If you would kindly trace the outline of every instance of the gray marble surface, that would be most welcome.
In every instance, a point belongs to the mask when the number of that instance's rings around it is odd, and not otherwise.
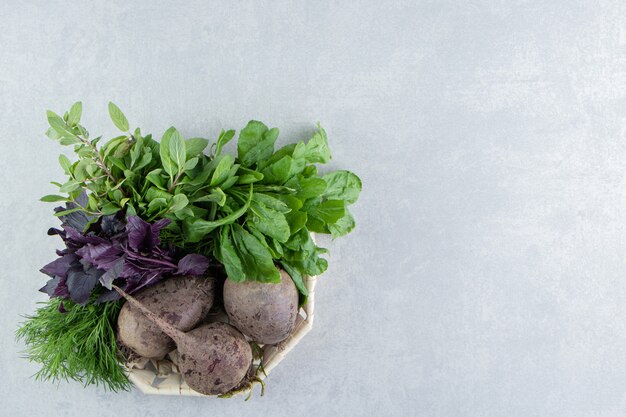
[[[194,0],[175,2],[132,1],[80,2],[3,0],[0,4],[0,155],[2,271],[0,275],[0,415],[7,416],[433,416],[624,416],[626,411],[626,8],[623,1],[410,1],[316,2],[276,1],[223,2]],[[47,384],[29,378],[38,367],[21,359],[13,335],[21,314],[32,312],[45,277],[36,270],[51,259],[59,241],[44,234],[56,222],[39,196],[55,191],[48,181],[62,178],[56,160],[61,148],[44,137],[46,107],[60,111],[79,98],[84,102],[84,121],[93,133],[113,134],[114,128],[107,119],[106,104],[110,99],[122,106],[132,123],[159,135],[172,123],[186,135],[215,136],[222,127],[241,127],[252,117],[281,128],[281,143],[305,137],[319,119],[327,129],[334,157],[330,168],[351,168],[363,178],[364,190],[354,212],[359,227],[349,237],[325,244],[331,249],[329,270],[318,282],[316,327],[269,378],[266,396],[249,401],[145,396],[136,391],[117,395],[75,383]]]

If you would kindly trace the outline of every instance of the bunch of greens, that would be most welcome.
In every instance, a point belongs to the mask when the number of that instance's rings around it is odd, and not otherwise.
[[[87,130],[79,123],[83,105],[78,101],[62,117],[51,111],[47,113],[49,125],[48,136],[64,145],[72,145],[79,158],[74,162],[61,155],[60,163],[69,178],[64,184],[58,184],[60,192],[68,195],[45,195],[44,201],[75,201],[85,191],[89,197],[86,206],[78,205],[57,215],[81,210],[95,219],[123,211],[126,215],[136,215],[147,221],[166,219],[172,220],[163,230],[161,238],[185,253],[196,253],[215,258],[224,265],[229,278],[236,281],[253,280],[268,282],[279,282],[278,266],[282,266],[290,275],[305,301],[307,295],[303,275],[318,275],[327,269],[327,261],[320,256],[326,250],[315,246],[309,232],[326,233],[338,238],[354,229],[355,222],[347,207],[357,201],[361,186],[360,179],[350,171],[335,171],[320,176],[316,164],[327,163],[331,159],[326,133],[320,126],[309,140],[287,145],[275,151],[274,146],[280,132],[257,121],[250,121],[239,133],[236,156],[224,152],[224,146],[235,137],[235,130],[222,131],[207,155],[203,152],[210,142],[203,138],[185,138],[173,127],[167,129],[158,144],[150,135],[142,136],[139,128],[130,133],[128,120],[117,106],[109,102],[109,113],[114,123],[124,134],[109,140],[99,149],[100,137],[90,140]]]
[[[46,379],[77,379],[87,384],[100,383],[113,390],[128,388],[129,384],[119,363],[119,354],[112,325],[119,311],[120,301],[109,291],[113,282],[131,292],[150,285],[171,274],[202,273],[212,259],[220,263],[229,279],[239,281],[279,282],[281,266],[292,277],[304,303],[308,294],[302,276],[320,274],[327,269],[327,261],[320,256],[327,251],[313,243],[311,232],[343,236],[356,226],[348,207],[357,201],[361,188],[360,178],[348,171],[335,171],[320,175],[316,164],[326,164],[331,158],[325,131],[319,126],[310,139],[274,149],[279,130],[251,120],[239,133],[236,156],[225,152],[224,148],[235,136],[235,130],[222,131],[210,148],[208,139],[196,137],[186,139],[173,127],[166,130],[159,143],[138,128],[131,130],[128,120],[116,105],[109,103],[109,116],[122,134],[106,141],[100,137],[92,138],[81,124],[82,104],[78,101],[62,116],[48,110],[48,136],[63,145],[72,147],[77,157],[74,161],[62,154],[58,159],[68,179],[62,183],[54,182],[60,193],[41,198],[47,202],[65,202],[65,207],[56,209],[54,214],[62,219],[62,228],[49,231],[63,238],[66,247],[58,252],[59,258],[41,270],[52,278],[42,289],[52,298],[22,325],[17,335],[28,344],[26,356],[44,366],[37,376]]]

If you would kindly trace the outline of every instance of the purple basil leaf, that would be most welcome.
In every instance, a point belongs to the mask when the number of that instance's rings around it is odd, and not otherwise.
[[[85,244],[97,244],[106,243],[107,240],[92,234],[86,235],[74,228],[67,226],[63,226],[66,236],[65,240],[68,241],[76,246],[80,245],[81,246]]]
[[[76,251],[76,254],[97,267],[106,271],[112,268],[124,253],[121,247],[110,242],[107,242],[96,245],[89,244],[84,246]]]
[[[204,273],[209,266],[209,262],[207,258],[201,255],[197,254],[189,254],[182,258],[178,263],[178,269],[177,274],[184,275],[200,275]]]
[[[113,236],[118,234],[124,231],[126,226],[125,222],[123,220],[119,219],[117,215],[106,215],[108,216],[103,216],[101,220],[100,227],[103,233],[108,236]]]
[[[54,235],[58,235],[61,236],[65,241],[65,233],[63,230],[55,228],[49,228],[47,234],[50,236]]]
[[[126,230],[128,233],[128,243],[130,248],[136,251],[142,251],[145,246],[147,237],[151,232],[149,223],[146,222],[142,219],[137,216],[129,216],[127,220]]]
[[[110,290],[112,289],[112,284],[115,279],[119,278],[120,274],[124,268],[125,258],[120,258],[115,263],[112,268],[108,270],[101,276],[99,280],[102,285],[106,288]]]
[[[99,304],[104,302],[113,301],[117,300],[121,298],[121,295],[114,290],[110,290],[101,294],[94,302],[95,304]],[[122,290],[126,291],[123,287]]]
[[[85,271],[81,268],[73,268],[68,272],[67,283],[67,287],[69,291],[70,297],[73,301],[81,305],[85,305],[89,299],[90,295],[99,279],[102,275],[104,271],[98,269],[93,267]]]
[[[133,277],[137,277],[141,275],[143,272],[140,268],[136,266],[131,262],[127,259],[123,266],[122,270],[119,275],[121,278],[132,279]]]
[[[57,276],[47,281],[47,282],[45,286],[39,289],[39,291],[48,294],[49,297],[52,298],[56,289],[59,284],[61,280],[61,277]]]
[[[82,211],[77,211],[65,215],[59,216],[62,222],[62,226],[68,226],[81,231],[84,231],[88,224],[95,216],[89,215]],[[65,207],[58,207],[54,209],[55,212],[59,212],[79,207],[79,205],[72,202],[68,202]],[[84,199],[81,198],[82,194],[77,200],[86,204],[80,206],[86,207],[87,202],[87,197],[84,193]]]
[[[67,313],[67,310],[66,310],[63,302],[61,302],[58,307],[58,311],[61,313]]]
[[[165,218],[155,222],[151,226],[151,239],[152,247],[157,247],[160,243],[160,233],[162,229],[166,227],[171,223],[170,219]]]
[[[79,196],[75,199],[76,203],[81,206],[81,207],[86,208],[88,204],[88,198],[87,193],[83,190]]]
[[[159,245],[160,241],[159,236],[160,230],[168,225],[172,221],[168,219],[162,219],[156,222],[152,225],[137,216],[129,216],[127,219],[127,224],[126,229],[128,233],[128,243],[130,248],[139,252],[151,252]]]
[[[69,293],[66,284],[66,278],[59,276],[55,276],[47,281],[46,285],[38,290],[47,294],[50,298],[59,297],[65,298],[69,297]]]
[[[67,277],[68,270],[69,270],[73,262],[75,262],[77,259],[76,255],[72,254],[67,254],[63,256],[44,266],[40,271],[45,274],[49,275],[51,277],[59,276],[65,278]]]
[[[137,284],[137,285],[128,292],[130,294],[134,293],[144,288],[152,285],[157,283],[161,281],[163,277],[163,274],[155,271],[155,272],[146,273],[142,278]]]

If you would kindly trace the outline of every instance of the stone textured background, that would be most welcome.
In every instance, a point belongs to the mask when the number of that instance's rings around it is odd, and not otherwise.
[[[0,415],[13,416],[377,416],[624,416],[626,409],[626,7],[624,1],[365,1],[361,2],[293,1],[133,1],[79,2],[3,0],[0,4],[0,175],[1,197],[0,350]],[[133,124],[159,135],[172,123],[186,135],[215,136],[222,127],[241,127],[252,117],[281,128],[283,142],[305,138],[319,119],[327,129],[334,157],[330,168],[351,168],[363,178],[364,190],[354,212],[359,228],[347,238],[325,244],[331,249],[330,267],[318,285],[316,327],[269,378],[266,396],[249,401],[142,396],[138,391],[116,395],[70,382],[55,386],[30,379],[37,367],[19,358],[20,347],[12,338],[21,314],[32,312],[45,277],[36,271],[53,257],[59,241],[44,234],[55,223],[50,206],[36,200],[54,190],[48,181],[62,178],[56,160],[61,148],[44,137],[46,107],[60,111],[82,98],[85,123],[93,133],[113,134],[105,107],[109,99],[120,105]]]

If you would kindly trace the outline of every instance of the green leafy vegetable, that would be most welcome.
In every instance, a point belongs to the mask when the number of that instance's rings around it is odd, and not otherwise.
[[[272,155],[275,143],[279,132],[277,128],[268,129],[266,125],[258,121],[250,121],[240,134],[238,144],[238,156],[243,166],[248,167],[268,158]]]

